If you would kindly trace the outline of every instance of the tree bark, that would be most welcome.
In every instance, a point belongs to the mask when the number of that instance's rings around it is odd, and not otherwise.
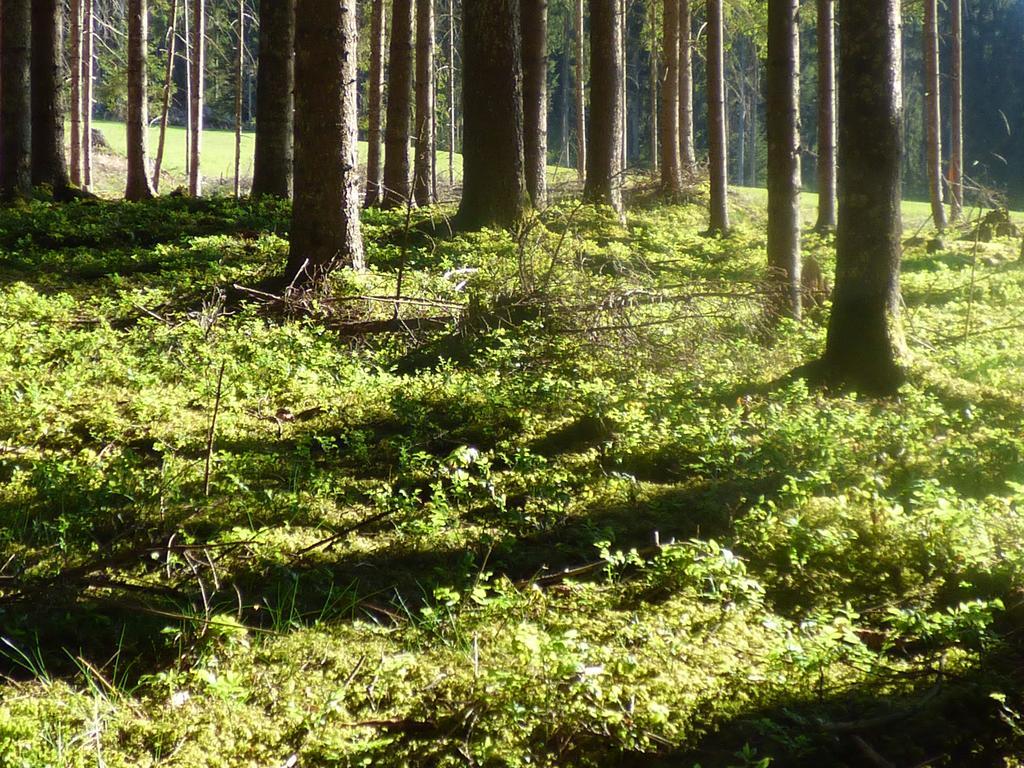
[[[825,382],[874,394],[894,393],[903,379],[902,360],[905,347],[900,323],[901,191],[902,130],[901,17],[900,0],[858,0],[839,4],[839,122],[837,266],[833,303],[822,370]]]
[[[384,187],[381,204],[385,208],[403,207],[412,202],[412,190],[409,159],[410,125],[412,117],[413,53],[414,0],[394,0],[392,7],[392,19],[388,75],[388,95],[385,142]]]
[[[433,0],[419,0],[416,5],[416,26],[415,135],[413,192],[417,205],[425,206],[434,203],[432,178],[435,154],[434,139],[434,30],[435,24]]]
[[[940,232],[945,229],[947,223],[943,199],[943,185],[942,162],[939,50],[937,0],[924,0],[923,48],[924,54],[924,81],[927,129],[926,134],[929,187],[933,221],[935,226]]]
[[[963,156],[964,149],[963,132],[963,37],[962,29],[963,13],[962,0],[951,0],[950,10],[951,18],[951,60],[950,64],[951,114],[949,183],[951,195],[951,204],[950,219],[955,222],[961,219],[964,205]]]
[[[679,95],[680,75],[679,71],[680,59],[680,23],[679,18],[680,0],[664,0],[663,11],[662,57],[664,64],[664,74],[662,82],[661,151],[661,191],[668,196],[678,197],[682,192],[679,121],[680,112]]]
[[[147,50],[148,12],[146,0],[128,0],[128,96],[126,130],[128,168],[125,199],[135,201],[153,198],[153,192],[146,164],[148,117],[146,57]]]
[[[576,126],[577,171],[580,182],[585,180],[587,170],[586,97],[585,41],[584,18],[584,0],[575,0],[574,8],[575,12],[575,57],[576,61],[575,72]]]
[[[30,196],[32,183],[31,164],[31,112],[30,83],[31,9],[28,0],[4,0],[0,9],[0,194],[6,201]]]
[[[455,85],[456,69],[455,16],[455,9],[454,0],[448,0],[448,64],[449,68],[448,79],[449,137],[448,171],[449,185],[454,187],[454,155],[456,150],[457,130],[456,118],[457,110]]]
[[[628,113],[628,69],[626,45],[626,39],[628,32],[626,5],[628,0],[619,0],[617,13],[620,32],[618,54],[621,65],[622,74],[618,84],[620,105],[619,106],[621,140],[620,145],[620,168],[623,175],[629,166],[629,141],[627,117]]]
[[[521,0],[522,58],[523,64],[524,144],[527,189],[534,207],[544,207],[547,199],[547,74],[548,67],[547,46],[548,0]]]
[[[710,194],[709,234],[727,234],[730,227],[727,195],[728,173],[728,157],[724,68],[724,35],[723,0],[707,0],[707,53],[706,57],[707,79]]]
[[[256,128],[252,196],[256,198],[268,196],[286,199],[291,196],[292,184],[294,107],[295,0],[260,0],[259,55],[257,75]]]
[[[82,145],[83,141],[82,124],[82,92],[81,88],[82,66],[82,0],[70,0],[69,38],[69,58],[71,97],[70,114],[71,137],[70,148],[70,173],[72,182],[81,188],[83,182],[82,169]]]
[[[357,59],[355,5],[334,0],[297,0],[295,7],[295,140],[294,201],[291,234],[291,249],[285,275],[289,285],[307,287],[322,280],[328,272],[340,265],[363,269],[363,251],[359,217],[361,203],[356,151],[358,120],[356,99]]]
[[[778,289],[777,311],[782,315],[797,319],[801,318],[801,230],[800,207],[801,174],[800,153],[800,103],[799,0],[768,0],[768,80],[767,85],[768,209],[767,251],[770,274]]]
[[[385,6],[384,0],[372,0],[368,100],[368,149],[366,190],[364,205],[368,207],[377,205],[380,201],[383,180],[381,159],[382,151],[382,116],[384,85]]]
[[[524,218],[528,203],[525,172],[522,82],[522,54],[520,34],[520,10],[518,0],[464,0],[463,103],[464,136],[463,141],[464,175],[463,193],[457,218],[458,226],[464,229],[515,226]]]
[[[245,43],[245,25],[244,21],[245,9],[245,0],[239,0],[237,20],[238,24],[238,42],[235,75],[236,96],[235,101],[235,145],[234,168],[234,195],[236,199],[240,198],[241,192],[241,158],[243,90]]]
[[[93,185],[93,123],[92,114],[94,98],[94,51],[95,29],[94,22],[95,0],[83,0],[84,6],[82,75],[82,166],[83,182],[85,190],[91,190]]]
[[[30,78],[31,82],[31,129],[32,181],[35,186],[48,185],[58,198],[66,194],[70,185],[64,142],[63,14],[63,0],[31,0],[32,30]]]
[[[587,169],[584,197],[587,201],[609,205],[618,213],[622,214],[622,158],[621,81],[623,74],[621,53],[622,21],[617,0],[590,0],[591,32],[591,117],[588,132],[587,155]]]
[[[159,137],[156,158],[154,164],[152,184],[155,193],[159,191],[169,117],[174,60],[176,50],[177,32],[178,0],[172,0],[171,15],[168,28],[167,41],[167,59],[163,89]]]
[[[696,171],[696,158],[694,142],[693,79],[692,57],[693,53],[692,18],[691,0],[680,0],[679,23],[680,34],[679,41],[680,56],[679,67],[679,137],[681,170],[685,177],[693,176]]]
[[[815,230],[820,233],[834,232],[836,225],[836,154],[835,55],[835,0],[817,0],[818,120],[818,148],[817,171],[819,203]]]
[[[648,68],[650,100],[648,121],[651,167],[652,171],[656,174],[660,174],[660,130],[658,94],[659,90],[659,59],[658,55],[657,0],[649,0],[648,9],[649,55],[649,64]]]
[[[192,36],[191,97],[191,120],[190,124],[191,140],[191,154],[189,162],[189,192],[194,197],[202,196],[203,182],[201,164],[203,127],[204,123],[205,59],[206,40],[205,35],[205,0],[193,0]]]

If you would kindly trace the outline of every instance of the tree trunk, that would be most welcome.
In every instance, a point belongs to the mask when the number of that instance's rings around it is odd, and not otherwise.
[[[924,81],[927,129],[926,134],[929,187],[933,221],[937,230],[942,231],[947,225],[945,209],[943,203],[943,184],[942,163],[939,50],[937,7],[937,0],[924,0],[923,48],[924,54]]]
[[[95,33],[94,18],[95,0],[83,0],[84,6],[82,75],[82,129],[83,133],[82,144],[83,183],[86,190],[91,190],[93,183],[92,173],[93,165],[92,114],[94,98],[94,47]]]
[[[527,188],[534,206],[543,207],[547,202],[547,72],[548,68],[547,47],[548,0],[521,0],[522,58],[523,64],[524,144]]]
[[[238,42],[235,75],[236,82],[235,117],[235,146],[234,169],[234,195],[236,199],[240,198],[241,192],[241,157],[243,90],[245,43],[244,18],[245,10],[245,0],[239,0],[237,22],[238,20]]]
[[[628,82],[628,70],[626,44],[626,39],[628,31],[626,5],[628,0],[619,0],[618,11],[618,23],[620,31],[618,54],[622,73],[619,83],[619,97],[620,103],[619,107],[621,140],[620,145],[620,168],[623,175],[629,166],[629,142],[627,116],[628,112],[628,96],[627,92]]]
[[[679,152],[680,148],[679,120],[680,110],[679,102],[680,26],[679,18],[680,0],[663,0],[663,26],[662,57],[664,64],[664,76],[662,81],[661,154],[661,186],[664,194],[675,197],[682,193],[681,169]]]
[[[360,189],[357,160],[357,55],[355,5],[334,0],[297,0],[295,7],[295,143],[294,200],[291,234],[291,248],[285,276],[289,285],[307,287],[322,280],[331,269],[340,266],[363,267],[363,250],[359,219],[360,207]]]
[[[456,69],[455,16],[454,0],[449,0],[448,5],[449,20],[448,54],[449,76],[448,80],[449,132],[448,176],[450,186],[454,186],[454,156],[456,149],[457,133],[456,120],[457,110],[455,85]]]
[[[747,140],[749,145],[748,158],[747,184],[751,187],[757,187],[759,183],[759,153],[758,148],[759,130],[759,114],[761,83],[761,66],[756,41],[750,37],[751,67],[751,81],[749,91],[749,117],[747,127]],[[728,137],[728,125],[726,134]]]
[[[191,151],[192,101],[192,45],[191,41],[192,29],[189,12],[189,7],[191,0],[183,0],[183,17],[184,31],[183,38],[184,50],[185,84],[186,96],[185,100],[186,124],[184,147],[184,164],[187,179],[190,173]]]
[[[435,27],[433,0],[419,0],[416,5],[416,69],[415,92],[416,99],[415,120],[415,140],[413,194],[417,205],[425,206],[434,203],[432,178],[435,153],[434,140],[434,25]]]
[[[623,74],[621,54],[622,22],[617,0],[590,0],[591,32],[591,119],[588,131],[587,156],[587,169],[584,198],[590,202],[610,205],[618,213],[622,214],[622,169],[621,165],[622,131],[620,85]]]
[[[771,278],[776,281],[779,291],[777,309],[780,314],[796,319],[801,318],[801,241],[800,195],[801,183],[800,145],[800,109],[799,0],[768,0],[768,80],[767,84],[768,206],[767,254]]]
[[[146,0],[128,0],[128,95],[126,133],[128,166],[125,199],[137,201],[152,198],[153,192],[146,163],[148,118],[146,56],[147,49],[148,13]]]
[[[201,164],[205,81],[205,0],[193,0],[193,15],[191,85],[191,154],[189,162],[189,192],[194,197],[201,197],[203,184]]]
[[[649,78],[650,106],[648,120],[651,167],[652,171],[656,174],[660,173],[660,154],[659,133],[660,129],[658,94],[659,90],[659,61],[658,57],[657,0],[650,0],[648,8],[649,54],[648,74]]]
[[[30,196],[32,183],[31,164],[31,118],[30,79],[31,9],[27,0],[4,0],[0,9],[0,195],[7,200]]]
[[[576,61],[575,74],[576,120],[576,129],[577,171],[580,182],[584,181],[587,172],[586,91],[584,8],[584,0],[575,0],[575,57]]]
[[[832,312],[821,370],[826,383],[851,387],[867,393],[886,394],[896,391],[903,377],[901,362],[905,346],[899,319],[900,294],[899,283],[902,226],[901,217],[902,100],[901,83],[901,12],[899,0],[858,0],[839,4],[839,122],[837,266]]]
[[[82,0],[70,0],[69,38],[69,61],[71,94],[70,117],[71,134],[70,151],[70,173],[72,183],[81,187],[83,182],[82,169],[82,146],[83,142],[82,123],[82,92],[81,88],[82,72]]]
[[[518,0],[464,0],[463,105],[464,132],[463,143],[464,173],[463,193],[457,218],[460,229],[475,229],[489,226],[506,227],[514,226],[524,218],[528,202],[525,173],[522,80],[522,52],[520,34],[520,10]]]
[[[835,35],[834,0],[817,0],[818,120],[818,149],[817,172],[819,201],[816,229],[819,233],[834,232],[836,225],[836,174]]]
[[[368,149],[365,206],[375,206],[380,202],[383,179],[381,162],[382,148],[382,115],[384,84],[385,6],[384,0],[372,0],[368,100]]]
[[[173,78],[173,68],[176,49],[177,31],[178,0],[172,0],[171,15],[169,23],[167,38],[167,60],[163,90],[159,138],[156,158],[154,164],[152,184],[155,193],[159,191],[168,124]]]
[[[293,90],[295,85],[294,59],[295,49],[295,0],[260,0],[259,53],[257,76],[256,125],[252,194],[254,198],[269,196],[285,199],[290,198],[292,185],[294,106]]]
[[[63,0],[31,0],[32,28],[30,79],[31,83],[31,135],[32,181],[35,186],[49,186],[57,198],[67,194],[70,184],[64,143]]]
[[[385,142],[384,187],[381,204],[386,208],[404,207],[412,201],[409,155],[410,129],[412,114],[411,94],[413,83],[413,46],[414,0],[394,0],[392,8],[392,19],[388,74],[388,97]]]
[[[563,16],[563,48],[561,52],[559,74],[560,112],[560,137],[561,141],[560,156],[562,160],[560,165],[567,165],[571,162],[570,133],[570,116],[572,112],[572,93],[571,89],[572,67],[572,53],[573,15],[571,11],[567,9]]]
[[[691,0],[680,0],[679,23],[680,34],[679,41],[680,58],[679,63],[679,137],[681,170],[686,177],[694,176],[696,169],[696,158],[694,142],[693,85],[692,55],[693,51]]]
[[[724,69],[724,35],[723,0],[707,0],[707,53],[706,57],[707,77],[710,195],[710,211],[709,234],[727,234],[730,228],[727,197],[728,171],[728,158]]]
[[[951,61],[950,65],[951,113],[949,185],[951,193],[951,206],[950,217],[953,222],[959,221],[962,216],[964,200],[963,161],[964,144],[963,139],[963,45],[962,22],[963,13],[962,0],[951,0],[950,12],[951,16]]]

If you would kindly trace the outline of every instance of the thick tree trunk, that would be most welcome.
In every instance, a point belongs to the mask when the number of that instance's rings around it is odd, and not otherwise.
[[[943,188],[941,132],[940,81],[937,0],[924,0],[923,48],[924,54],[924,77],[926,116],[926,138],[929,187],[933,221],[935,226],[940,232],[945,229],[947,223],[943,199]]]
[[[901,72],[901,12],[899,0],[858,0],[839,4],[839,215],[837,235],[837,267],[832,310],[822,371],[825,381],[871,393],[885,394],[893,392],[902,380],[903,337],[899,319],[900,294],[902,111]]]
[[[392,19],[388,74],[388,97],[385,142],[384,187],[381,204],[386,208],[402,207],[412,202],[412,192],[409,157],[410,125],[412,117],[413,55],[414,0],[394,0],[392,7]]]
[[[67,193],[70,183],[64,144],[63,11],[63,0],[31,0],[32,14],[31,71],[31,135],[32,181],[35,186],[48,185],[58,198]]]
[[[963,138],[963,42],[962,24],[963,14],[962,0],[951,0],[950,10],[951,18],[950,106],[951,114],[949,183],[951,195],[951,206],[950,217],[953,222],[959,221],[962,216],[964,203],[963,160],[964,145]]]
[[[836,174],[835,33],[834,0],[817,0],[818,122],[818,148],[817,173],[819,202],[816,229],[819,233],[834,232],[836,225]]]
[[[3,0],[0,10],[0,195],[7,200],[30,196],[32,183],[31,164],[31,113],[30,80],[31,10],[29,0]]]
[[[801,181],[800,146],[800,109],[799,0],[768,0],[768,80],[767,84],[768,206],[767,256],[771,276],[778,286],[777,312],[798,320],[801,315],[801,241],[800,197]]]
[[[679,137],[681,170],[686,178],[694,175],[696,168],[696,158],[694,142],[693,81],[692,57],[693,53],[692,18],[691,0],[680,0],[679,21],[680,34],[679,41],[680,58],[679,63]]]
[[[72,183],[81,187],[83,182],[82,169],[82,91],[81,87],[82,71],[82,0],[70,0],[69,38],[69,60],[71,93],[70,116],[71,135],[70,150],[70,174]]]
[[[661,152],[661,185],[663,193],[670,196],[679,196],[682,191],[681,167],[679,154],[680,146],[679,121],[680,109],[679,101],[680,29],[679,16],[680,0],[663,0],[663,15],[662,58],[664,64],[664,76],[662,81]]]
[[[163,89],[160,125],[157,153],[154,163],[152,184],[155,193],[159,191],[168,124],[171,98],[171,89],[173,82],[173,72],[176,49],[177,33],[178,0],[172,0],[171,14],[166,41],[167,49],[167,59]]]
[[[416,5],[416,71],[415,90],[416,104],[414,124],[415,136],[413,194],[417,205],[425,206],[434,203],[433,186],[433,171],[435,154],[434,137],[435,133],[434,126],[435,115],[434,104],[434,15],[433,0],[419,0]]]
[[[586,94],[586,88],[584,10],[584,0],[575,0],[574,6],[575,14],[575,62],[576,138],[577,161],[576,165],[579,181],[584,182],[587,173]]]
[[[245,38],[245,0],[239,0],[237,20],[238,26],[238,42],[235,75],[236,96],[235,103],[235,145],[234,168],[234,195],[237,200],[241,194],[241,156],[243,105]]]
[[[459,228],[474,229],[489,226],[512,227],[523,219],[528,203],[525,174],[522,81],[522,55],[520,33],[520,10],[518,0],[464,0],[463,104],[464,130],[463,144],[464,176],[463,194],[457,218]]]
[[[383,179],[381,162],[382,154],[382,126],[384,83],[385,5],[384,0],[372,0],[368,97],[368,149],[365,206],[375,206],[380,202]]]
[[[727,196],[728,174],[728,159],[724,65],[724,35],[723,0],[707,0],[707,54],[706,58],[707,76],[709,162],[710,188],[709,234],[726,234],[730,228]]]
[[[128,0],[128,96],[126,130],[128,168],[125,198],[129,200],[144,200],[154,197],[146,164],[148,118],[146,56],[147,49],[148,13],[146,0]]]
[[[334,0],[297,0],[295,7],[295,146],[294,201],[291,234],[291,249],[285,276],[289,285],[307,287],[323,279],[330,270],[340,266],[363,267],[363,250],[359,219],[360,207],[360,187],[357,164],[357,105],[356,101],[357,59],[355,5]]]
[[[193,0],[192,36],[191,97],[191,120],[190,124],[191,140],[191,155],[189,161],[189,192],[194,197],[202,196],[203,182],[201,164],[203,127],[204,123],[205,59],[206,40],[205,35],[205,0]]]
[[[548,68],[547,47],[548,0],[521,0],[522,56],[523,64],[524,144],[527,190],[535,207],[543,207],[547,202],[547,72]]]
[[[621,56],[622,21],[617,0],[590,0],[591,34],[591,112],[587,146],[587,169],[584,197],[590,202],[606,204],[622,214],[622,158],[621,81],[624,75]]]
[[[269,196],[285,199],[291,196],[293,157],[295,22],[295,0],[260,0],[259,55],[257,75],[256,128],[252,194],[254,198]]]
[[[94,99],[94,56],[95,24],[94,20],[95,0],[83,0],[84,5],[82,69],[81,73],[82,87],[82,148],[83,182],[85,190],[91,190],[93,183],[93,126],[92,114]]]

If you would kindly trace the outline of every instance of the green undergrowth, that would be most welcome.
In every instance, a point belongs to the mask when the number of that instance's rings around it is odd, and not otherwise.
[[[36,204],[0,211],[0,692],[0,764],[15,766],[676,765],[680,766],[868,765],[864,745],[901,765],[1013,765],[1022,727],[1019,649],[1024,529],[1023,274],[1017,242],[949,238],[939,254],[908,245],[904,277],[907,334],[914,360],[909,383],[890,402],[817,391],[785,375],[822,351],[828,306],[811,306],[805,323],[766,324],[763,214],[742,206],[730,238],[705,239],[702,208],[638,203],[623,226],[604,212],[564,201],[516,233],[449,233],[444,210],[365,215],[368,271],[336,273],[328,290],[298,302],[258,294],[286,258],[288,212],[282,204],[166,199],[150,203]],[[804,247],[829,271],[833,243],[808,234]]]

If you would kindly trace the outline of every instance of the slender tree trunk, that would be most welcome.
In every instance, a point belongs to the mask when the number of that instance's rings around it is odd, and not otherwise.
[[[413,195],[417,205],[425,206],[433,203],[432,176],[434,153],[434,13],[433,0],[420,0],[416,4],[416,30],[415,135]]]
[[[193,58],[191,70],[191,154],[189,162],[189,192],[194,198],[202,195],[203,183],[201,163],[204,116],[205,60],[206,41],[205,36],[205,0],[193,0],[193,31],[192,35],[193,43],[192,50]]]
[[[664,194],[675,197],[682,193],[681,167],[679,153],[680,146],[679,119],[680,110],[679,103],[679,65],[680,61],[679,36],[680,29],[679,16],[680,0],[663,0],[663,28],[662,45],[664,68],[664,76],[662,81],[661,156],[661,187]]]
[[[749,118],[747,122],[748,161],[747,185],[751,187],[757,187],[759,182],[759,142],[760,128],[759,123],[761,83],[761,65],[756,41],[750,37],[751,68],[750,68],[751,80],[749,90]]]
[[[460,229],[475,229],[489,226],[504,227],[516,226],[524,217],[528,203],[525,172],[522,79],[522,52],[520,32],[520,10],[518,0],[465,0],[463,5],[464,19],[463,141],[464,175],[463,193],[457,218]]]
[[[63,0],[31,0],[32,30],[30,77],[31,81],[31,135],[32,181],[35,186],[48,185],[58,199],[67,195],[70,185],[64,142],[63,13]]]
[[[590,0],[591,32],[591,120],[588,131],[587,170],[584,197],[587,201],[609,205],[618,213],[622,214],[622,158],[621,81],[623,74],[621,55],[622,21],[617,0]]]
[[[385,5],[384,0],[372,0],[368,100],[368,150],[365,206],[375,206],[380,202],[383,179],[381,159],[382,153],[382,116],[384,84]],[[273,0],[263,0],[268,3]]]
[[[798,320],[801,316],[801,241],[800,199],[801,181],[800,148],[800,101],[799,0],[768,0],[768,97],[767,116],[768,158],[768,221],[767,246],[769,269],[779,288],[778,312]]]
[[[83,183],[86,190],[91,190],[93,185],[93,119],[92,115],[94,99],[94,52],[95,30],[95,0],[84,0],[83,47],[82,70],[82,129],[83,133],[82,144]]]
[[[567,165],[571,162],[570,117],[572,110],[572,93],[571,89],[572,67],[571,51],[573,28],[572,12],[563,12],[563,48],[561,52],[559,73],[560,115],[560,135],[561,141],[560,156],[562,160],[561,164]]]
[[[184,31],[183,35],[186,97],[185,101],[186,123],[184,150],[185,154],[184,163],[187,179],[190,178],[192,127],[192,28],[189,9],[191,0],[183,0],[183,19]]]
[[[899,317],[900,300],[902,111],[901,70],[901,12],[899,0],[845,0],[839,4],[839,151],[838,166],[839,214],[837,236],[837,267],[832,310],[821,371],[826,382],[850,387],[869,393],[887,394],[896,390],[903,378],[904,342]]]
[[[294,102],[295,0],[260,0],[259,57],[257,74],[256,129],[252,191],[252,197],[270,196],[286,199],[291,195],[292,182]]]
[[[679,73],[679,136],[681,169],[685,177],[692,177],[696,171],[696,158],[694,141],[693,74],[692,58],[693,49],[691,0],[680,0],[679,25],[680,33],[679,44],[680,50]]]
[[[159,138],[152,180],[154,192],[159,191],[168,124],[173,78],[173,69],[176,50],[177,31],[178,0],[172,0],[171,13],[167,37],[167,60],[163,90]]]
[[[628,32],[627,17],[627,0],[619,0],[618,13],[618,21],[620,32],[618,54],[621,64],[622,75],[619,82],[619,104],[621,142],[620,151],[621,151],[620,168],[623,173],[629,166],[629,142],[627,117],[628,113],[628,71],[626,41]]]
[[[658,51],[657,0],[650,0],[648,6],[649,56],[649,64],[648,71],[649,79],[650,107],[648,120],[651,168],[654,173],[660,174],[660,153],[659,132],[661,128],[659,120],[659,106],[658,95],[659,89],[659,64]]]
[[[836,170],[835,35],[834,0],[817,0],[818,120],[818,151],[817,170],[819,202],[816,229],[820,234],[834,231],[836,226]]]
[[[709,234],[726,234],[730,229],[727,194],[728,174],[728,159],[724,70],[724,41],[723,0],[707,0],[707,54],[706,58],[707,78],[710,185],[710,211]]]
[[[547,197],[547,73],[548,67],[547,46],[548,0],[520,0],[521,6],[522,57],[523,67],[524,142],[527,188],[534,207],[544,207]]]
[[[412,190],[409,159],[410,125],[412,117],[413,57],[413,33],[415,8],[413,0],[394,0],[392,7],[392,19],[388,74],[388,96],[385,141],[384,187],[381,205],[386,208],[405,207],[412,199]]]
[[[962,28],[963,12],[962,0],[950,0],[951,28],[951,61],[950,66],[951,116],[949,181],[951,194],[951,206],[950,217],[953,222],[959,221],[962,216],[964,202],[963,161],[964,144],[963,137],[963,40]]]
[[[583,183],[587,172],[587,151],[586,88],[584,10],[584,0],[575,0],[575,57],[576,61],[575,74],[577,171],[579,180]]]
[[[456,149],[456,118],[457,110],[455,84],[456,70],[455,11],[454,0],[448,0],[448,57],[449,73],[448,82],[449,138],[448,173],[450,187],[454,185],[454,156]]]
[[[148,120],[147,115],[147,82],[146,63],[148,12],[146,0],[128,0],[128,98],[126,132],[128,165],[125,197],[129,200],[144,200],[154,197],[146,164],[146,155]]]
[[[31,8],[27,0],[16,1],[4,0],[0,9],[0,194],[6,201],[31,195],[31,113],[30,84]]]
[[[69,41],[69,61],[71,88],[71,99],[70,118],[71,132],[70,155],[70,173],[72,183],[80,187],[83,183],[82,168],[82,148],[83,144],[82,123],[82,0],[70,0]]]
[[[291,234],[291,249],[285,276],[290,285],[308,286],[323,279],[330,270],[339,266],[363,267],[363,251],[360,227],[360,188],[357,163],[356,44],[355,4],[328,0],[297,0],[295,7],[295,140],[294,201]]]
[[[244,23],[245,7],[245,0],[239,0],[238,13],[238,43],[235,73],[236,82],[235,119],[235,146],[234,169],[234,195],[237,200],[241,195],[241,154],[242,132],[243,90],[245,43],[245,27]]]
[[[923,34],[925,99],[927,127],[926,134],[929,187],[933,221],[937,230],[941,231],[945,229],[947,223],[943,199],[943,189],[941,129],[940,83],[937,0],[924,0],[924,15]]]

